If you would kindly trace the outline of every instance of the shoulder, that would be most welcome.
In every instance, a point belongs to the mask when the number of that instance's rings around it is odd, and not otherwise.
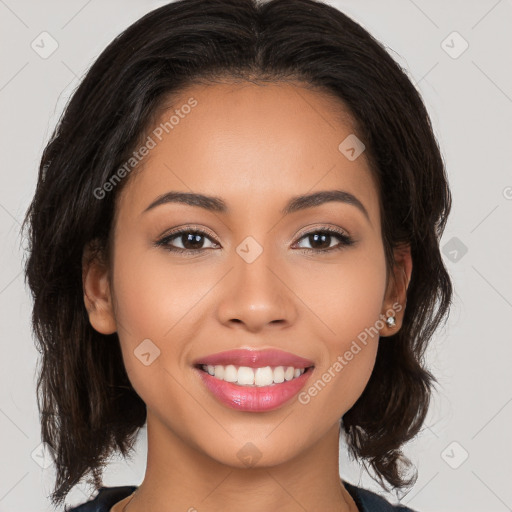
[[[94,499],[92,499],[78,506],[66,510],[66,512],[109,512],[110,508],[114,506],[115,504],[131,494],[136,490],[137,486],[119,486],[115,487],[103,487],[99,488],[98,492]]]
[[[360,512],[418,512],[402,505],[393,505],[380,495],[368,490],[351,484],[347,482],[343,482],[345,487],[356,503]]]

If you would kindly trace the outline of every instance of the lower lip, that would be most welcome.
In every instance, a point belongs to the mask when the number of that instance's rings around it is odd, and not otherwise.
[[[300,376],[289,381],[274,385],[257,387],[241,386],[215,378],[208,373],[200,369],[196,369],[199,373],[202,381],[206,386],[220,402],[229,407],[237,410],[255,412],[263,412],[277,409],[296,396],[304,386],[309,377],[312,372],[313,368],[311,367]]]

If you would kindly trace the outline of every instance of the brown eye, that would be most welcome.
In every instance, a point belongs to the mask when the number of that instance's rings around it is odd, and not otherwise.
[[[354,240],[349,236],[342,232],[331,228],[327,229],[322,229],[310,232],[302,236],[299,241],[301,240],[305,240],[312,246],[311,248],[301,247],[303,249],[307,251],[320,252],[329,252],[333,250],[337,250],[354,244]],[[339,239],[339,244],[332,246],[331,244],[334,239]]]
[[[208,234],[202,231],[186,229],[184,230],[177,231],[168,235],[156,242],[156,246],[163,247],[168,251],[180,253],[196,253],[208,248],[203,246],[206,240],[212,240]],[[219,246],[214,242],[212,242],[213,246]],[[181,243],[181,247],[175,245]]]

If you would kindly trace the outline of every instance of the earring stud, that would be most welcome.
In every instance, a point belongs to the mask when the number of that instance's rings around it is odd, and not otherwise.
[[[390,327],[394,327],[396,325],[395,318],[394,316],[389,316],[386,320],[386,324]]]

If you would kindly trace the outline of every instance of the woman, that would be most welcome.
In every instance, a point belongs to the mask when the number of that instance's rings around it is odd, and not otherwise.
[[[104,510],[109,512],[232,510],[411,511],[339,478],[338,450],[340,434],[344,435],[351,454],[372,470],[384,489],[402,489],[413,484],[417,475],[404,476],[410,464],[399,448],[417,434],[426,416],[434,377],[421,364],[428,342],[450,307],[452,287],[438,248],[452,203],[445,170],[423,101],[403,71],[369,33],[333,7],[311,0],[272,0],[263,4],[252,0],[181,0],[150,12],[118,36],[98,58],[75,93],[43,154],[35,196],[26,217],[31,245],[25,273],[34,296],[33,325],[43,356],[38,388],[43,440],[52,450],[58,473],[52,503],[61,505],[71,488],[90,473],[99,494],[73,511]],[[147,421],[148,457],[144,481],[138,486],[102,487],[101,468],[114,449],[127,456],[139,430]]]

